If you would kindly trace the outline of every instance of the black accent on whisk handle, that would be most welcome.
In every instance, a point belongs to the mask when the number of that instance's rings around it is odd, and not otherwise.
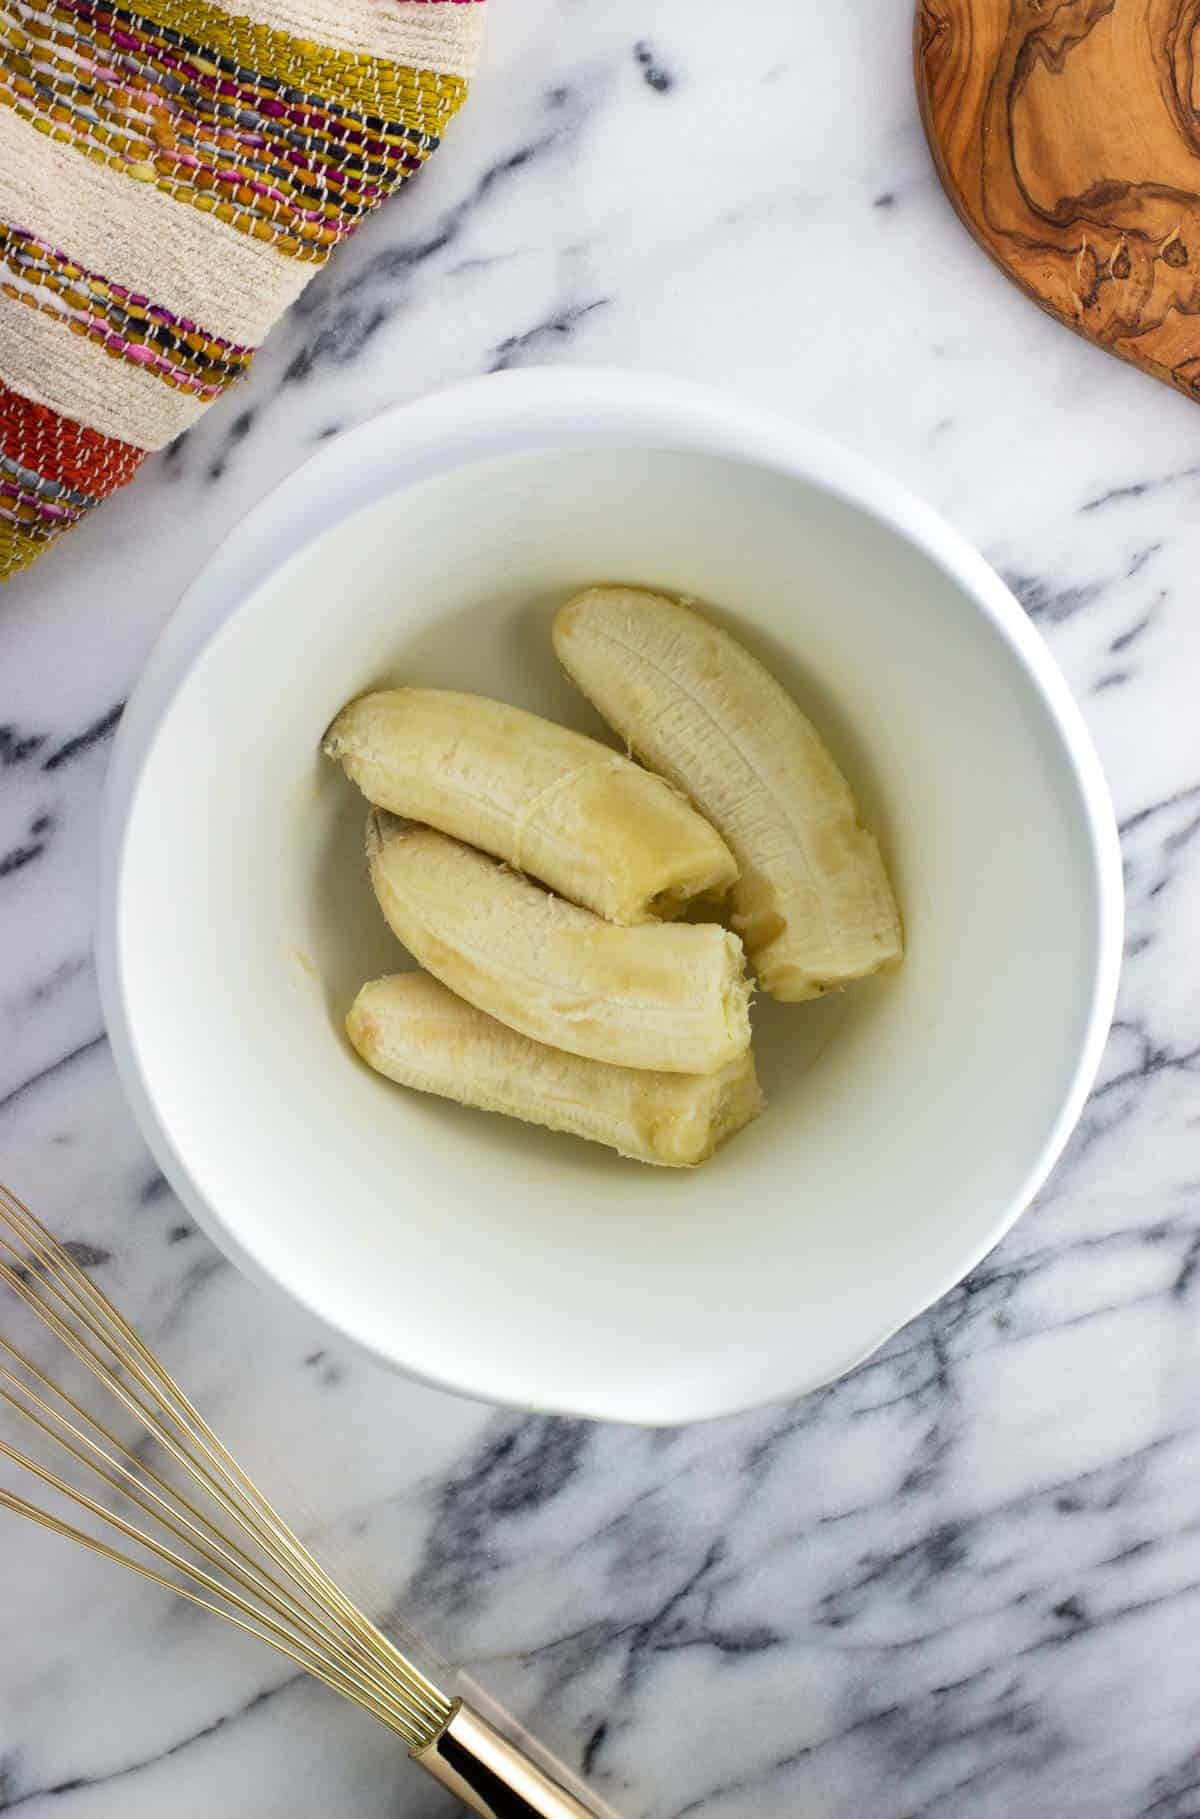
[[[415,1760],[482,1819],[596,1819],[596,1810],[585,1806],[536,1766],[530,1757],[510,1742],[474,1710],[460,1701],[456,1704],[444,1729],[422,1750],[412,1752]]]

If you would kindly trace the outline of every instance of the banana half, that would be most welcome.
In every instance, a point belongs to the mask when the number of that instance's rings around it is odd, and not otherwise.
[[[632,924],[677,914],[694,895],[724,895],[736,876],[736,864],[725,843],[681,795],[619,752],[523,710],[473,694],[402,687],[366,695],[349,704],[332,723],[323,745],[372,803],[452,835],[539,879],[555,892],[619,924]]]
[[[442,834],[373,809],[367,821],[367,853],[372,885],[389,926],[422,966],[470,1003],[532,1039],[578,1055],[625,1067],[695,1074],[715,1073],[743,1055],[750,1043],[749,989],[740,938],[713,924],[655,923],[621,928],[551,894],[494,860]]]
[[[850,789],[816,730],[768,671],[730,635],[675,600],[629,588],[596,588],[578,595],[559,611],[552,631],[557,655],[574,681],[643,761],[687,793],[728,842],[741,872],[732,897],[732,925],[742,936],[761,987],[773,996],[790,1002],[806,999],[872,973],[902,955],[899,913],[875,838],[860,825]]]
[[[718,1072],[704,1076],[645,1071],[587,1059],[539,1044],[472,1007],[425,973],[408,973],[378,980],[363,987],[345,1021],[354,1048],[375,1071],[405,1086],[599,1142],[636,1161],[672,1167],[694,1167],[759,1114],[762,1102],[750,1050]]]

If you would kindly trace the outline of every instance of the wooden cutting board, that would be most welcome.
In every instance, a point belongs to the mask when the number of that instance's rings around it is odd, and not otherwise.
[[[1195,398],[1200,392],[1200,0],[918,0],[915,47],[916,73],[922,116],[941,178],[960,216],[983,247],[1021,288],[1052,315],[1093,342]]]

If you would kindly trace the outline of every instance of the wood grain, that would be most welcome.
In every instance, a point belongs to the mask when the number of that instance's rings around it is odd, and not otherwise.
[[[1200,0],[919,0],[914,56],[922,115],[940,176],[957,210],[983,247],[1026,293],[1070,328],[1196,399],[1200,390]]]

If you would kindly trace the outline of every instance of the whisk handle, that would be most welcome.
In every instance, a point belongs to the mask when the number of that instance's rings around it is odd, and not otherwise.
[[[596,1814],[539,1769],[527,1755],[511,1743],[474,1710],[460,1701],[456,1704],[444,1729],[422,1750],[413,1752],[414,1759],[481,1819],[596,1819]]]

